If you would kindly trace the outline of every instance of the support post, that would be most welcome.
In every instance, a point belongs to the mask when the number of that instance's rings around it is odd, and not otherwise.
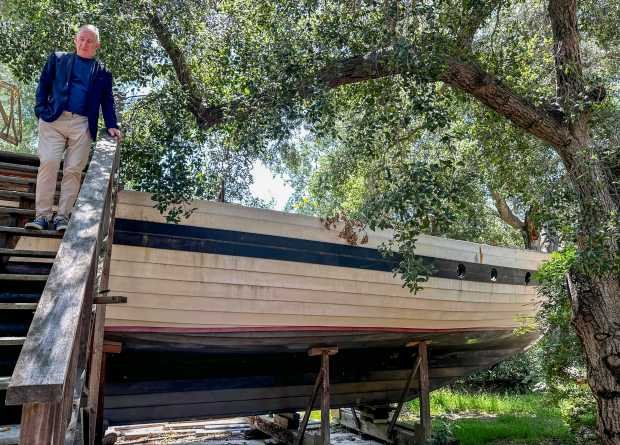
[[[428,361],[428,350],[426,342],[421,342],[418,346],[418,354],[420,362],[419,373],[420,420],[421,426],[423,443],[427,443],[431,437],[431,424],[430,403],[430,399],[429,395],[430,391]]]
[[[324,445],[330,445],[330,391],[329,368],[329,354],[327,350],[323,350],[321,354],[322,360],[322,364],[321,371],[323,375],[322,382],[322,393],[321,416],[321,443]]]
[[[304,417],[301,423],[298,431],[296,440],[295,445],[300,445],[302,444],[308,421],[313,407],[316,401],[319,389],[321,385],[323,375],[321,370],[317,375],[310,400],[310,402],[304,413]]]
[[[405,402],[406,402],[408,393],[409,393],[413,380],[420,367],[421,361],[420,356],[418,352],[418,356],[414,365],[408,377],[405,387],[404,387],[396,409],[393,414],[389,425],[387,431],[387,436],[391,437],[398,418]]]
[[[64,443],[64,436],[62,442],[59,437],[64,434],[64,430],[62,427],[62,419],[60,419],[61,409],[61,404],[58,402],[51,403],[28,403],[23,405],[20,434],[20,443],[36,445],[42,445],[59,444]]]
[[[312,408],[313,408],[318,394],[319,386],[321,389],[322,398],[321,409],[321,445],[329,445],[330,441],[330,394],[329,371],[329,356],[334,355],[338,352],[338,347],[314,347],[308,350],[308,356],[321,356],[321,368],[317,376],[310,403],[304,414],[304,418],[300,427],[297,437],[296,445],[302,445],[303,439]]]
[[[351,410],[352,414],[357,430],[361,432],[362,430],[362,425],[358,415],[355,407],[351,407]]]

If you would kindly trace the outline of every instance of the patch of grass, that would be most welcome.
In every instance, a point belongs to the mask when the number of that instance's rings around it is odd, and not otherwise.
[[[433,431],[439,433],[446,430],[463,445],[504,444],[517,444],[523,445],[549,443],[557,443],[568,444],[573,442],[573,435],[558,406],[550,403],[548,398],[541,394],[512,394],[470,393],[441,389],[431,393],[431,411],[434,418]],[[411,414],[419,413],[419,402],[415,400],[408,405]]]
[[[526,395],[457,392],[446,389],[439,389],[431,393],[431,414],[436,416],[444,414],[457,413],[473,413],[497,415],[514,414],[535,414],[540,412],[553,415],[559,415],[559,411],[548,404],[543,395],[537,394],[524,394]],[[419,412],[419,401],[415,400],[409,403],[409,410],[414,413]]]
[[[572,435],[568,426],[560,417],[549,417],[514,415],[502,415],[495,418],[486,420],[474,419],[462,419],[454,421],[451,426],[452,434],[460,441],[461,445],[481,445],[499,441],[517,441],[524,444],[539,444],[546,440],[553,439],[565,444],[572,442]]]

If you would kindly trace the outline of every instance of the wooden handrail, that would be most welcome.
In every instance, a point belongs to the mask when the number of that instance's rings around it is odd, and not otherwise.
[[[102,329],[94,330],[94,326],[102,327],[102,321],[96,322],[93,302],[101,277],[97,275],[101,270],[108,271],[109,265],[116,193],[116,177],[119,160],[119,153],[114,139],[104,135],[97,143],[66,232],[61,243],[7,390],[6,405],[23,405],[21,436],[25,443],[64,443],[64,437],[70,424],[75,404],[84,406],[81,399],[90,374],[91,346],[99,340],[94,337],[103,335]]]

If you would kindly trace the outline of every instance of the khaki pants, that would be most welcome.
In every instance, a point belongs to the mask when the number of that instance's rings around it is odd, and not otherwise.
[[[37,179],[36,198],[36,216],[51,217],[58,172],[61,160],[64,154],[63,176],[61,186],[61,191],[58,209],[58,214],[69,217],[80,188],[81,173],[87,161],[92,141],[88,127],[87,117],[65,111],[55,122],[48,123],[39,118],[39,138],[38,151],[40,162]]]

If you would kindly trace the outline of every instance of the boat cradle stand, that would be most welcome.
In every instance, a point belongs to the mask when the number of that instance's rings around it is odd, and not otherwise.
[[[419,445],[427,443],[431,436],[430,400],[429,395],[428,348],[426,341],[408,343],[406,347],[416,348],[415,360],[398,403],[395,409],[389,405],[375,406],[361,406],[359,416],[355,406],[348,409],[340,409],[338,413],[338,422],[348,429],[392,445]],[[265,416],[256,416],[248,418],[253,427],[266,433],[283,443],[290,445],[330,445],[330,426],[329,357],[337,353],[339,349],[333,345],[309,348],[308,355],[321,357],[321,367],[316,378],[311,398],[300,424],[298,413],[280,413],[271,418]],[[420,403],[420,423],[413,428],[397,424],[397,420],[408,397],[413,381],[417,374]],[[321,395],[321,428],[320,441],[304,439],[311,412],[315,405],[320,389]]]
[[[320,443],[324,445],[330,445],[330,390],[329,367],[329,357],[338,353],[338,348],[334,346],[318,346],[308,349],[308,356],[321,356],[321,366],[316,378],[311,397],[308,405],[304,413],[304,417],[297,430],[299,416],[295,413],[278,415],[275,421],[264,416],[254,416],[249,418],[250,424],[256,428],[284,443],[291,445],[302,445],[310,416],[317,399],[320,389],[321,393],[321,430]]]

